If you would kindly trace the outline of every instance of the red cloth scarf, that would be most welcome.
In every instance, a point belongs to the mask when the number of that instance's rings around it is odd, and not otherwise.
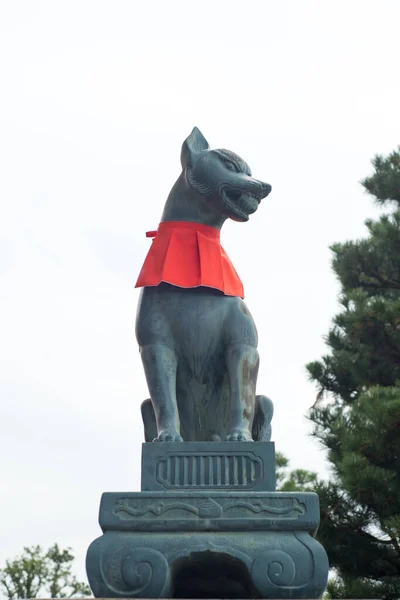
[[[217,228],[195,222],[181,221],[169,221],[160,223],[158,230],[146,233],[146,237],[155,237],[148,253],[140,273],[135,287],[156,286],[163,282],[183,288],[189,288],[202,286],[215,288],[221,291],[226,295],[244,297],[243,285],[231,262],[220,244],[220,232]]]

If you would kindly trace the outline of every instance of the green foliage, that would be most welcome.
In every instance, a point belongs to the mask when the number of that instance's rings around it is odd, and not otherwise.
[[[314,491],[317,484],[317,473],[302,469],[298,469],[290,471],[288,470],[289,461],[282,453],[278,452],[276,454],[276,475],[277,491]]]
[[[390,589],[390,596],[394,598],[399,595],[399,588],[395,581],[392,585],[388,582],[385,584],[378,582],[373,582],[370,580],[365,578],[349,579],[344,580],[336,577],[328,582],[328,585],[324,600],[337,600],[351,598],[353,599],[358,598],[381,599],[386,590]]]
[[[375,221],[367,220],[368,237],[362,240],[333,245],[333,268],[341,284],[340,309],[326,338],[329,354],[307,366],[310,377],[318,386],[320,396],[328,392],[329,403],[316,403],[309,414],[314,426],[314,435],[325,446],[332,469],[332,480],[327,483],[316,483],[321,505],[321,524],[318,537],[327,550],[331,565],[337,571],[337,578],[330,583],[327,593],[328,598],[398,598],[400,594],[400,209]],[[397,150],[387,157],[376,157],[373,161],[375,173],[363,181],[364,188],[381,204],[400,204],[400,154]]]
[[[400,256],[399,252],[400,236],[400,211],[387,215],[382,215],[378,221],[366,220],[366,226],[369,234],[368,238],[353,242],[351,241],[341,244],[334,244],[331,248],[334,254],[333,267],[344,289],[351,290],[362,288],[366,294],[373,295],[377,293],[385,298],[390,297],[398,298],[400,287]]]
[[[45,553],[40,546],[25,547],[22,555],[12,560],[7,560],[4,568],[0,570],[0,588],[8,599],[47,597],[52,598],[70,598],[80,596],[92,596],[89,586],[83,582],[79,582],[71,572],[74,557],[69,548],[63,550],[56,544]]]
[[[315,490],[317,483],[317,473],[302,469],[297,469],[290,472],[287,478],[280,487],[280,491],[302,491],[306,492]]]
[[[364,179],[361,183],[369,193],[374,196],[378,203],[383,204],[392,201],[400,204],[400,145],[398,150],[393,152],[386,157],[379,155],[375,156],[372,162],[375,171],[373,175]]]

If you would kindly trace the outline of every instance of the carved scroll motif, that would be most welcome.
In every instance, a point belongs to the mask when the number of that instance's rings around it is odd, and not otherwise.
[[[101,558],[103,577],[108,589],[116,597],[124,596],[131,598],[155,598],[160,597],[169,580],[169,567],[167,559],[162,553],[155,549],[143,547],[129,548],[125,544],[121,546],[108,548]]]
[[[139,518],[151,514],[157,517],[173,510],[179,510],[194,515],[198,518],[210,519],[229,518],[229,512],[236,509],[242,509],[244,516],[249,512],[255,515],[260,515],[285,518],[297,518],[305,513],[305,507],[301,504],[294,497],[289,505],[278,507],[265,504],[260,501],[256,501],[252,502],[239,499],[233,500],[226,504],[217,502],[212,498],[202,499],[197,506],[194,504],[177,500],[172,500],[168,502],[158,502],[146,505],[140,505],[136,504],[129,499],[123,499],[117,502],[114,512],[122,518]]]

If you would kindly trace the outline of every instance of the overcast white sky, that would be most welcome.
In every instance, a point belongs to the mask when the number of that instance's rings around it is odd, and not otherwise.
[[[330,243],[364,236],[364,220],[379,213],[357,182],[370,172],[369,160],[376,152],[387,153],[400,143],[399,0],[212,0],[145,0],[4,0],[0,4],[0,364],[1,427],[0,564],[29,544],[73,546],[77,554],[76,572],[83,577],[86,547],[101,533],[96,521],[101,492],[139,490],[141,427],[139,405],[148,394],[133,330],[138,293],[133,286],[150,243],[143,232],[156,228],[168,192],[180,172],[180,144],[197,124],[213,147],[225,147],[239,153],[250,165],[256,178],[270,182],[274,190],[247,224],[227,223],[222,234],[223,244],[244,282],[247,303],[259,329],[261,363],[258,390],[274,400],[273,439],[295,467],[309,468],[326,475],[323,453],[311,439],[304,415],[317,394],[307,379],[305,364],[324,353],[323,337],[336,310],[337,284],[330,268]]]

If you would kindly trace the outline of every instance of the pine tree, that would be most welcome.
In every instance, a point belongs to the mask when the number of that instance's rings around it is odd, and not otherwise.
[[[319,386],[318,398],[324,397],[328,403],[317,401],[310,413],[310,418],[314,425],[313,433],[327,449],[332,469],[332,480],[317,486],[321,504],[321,522],[319,537],[338,576],[327,588],[330,598],[375,598],[392,599],[400,597],[400,148],[386,157],[376,156],[372,162],[374,169],[372,176],[363,180],[362,185],[378,203],[390,210],[375,221],[366,221],[368,233],[366,239],[333,245],[333,268],[341,284],[340,310],[326,339],[329,354],[307,366],[310,377]]]
[[[318,483],[317,473],[303,469],[299,469],[289,470],[289,459],[280,452],[276,452],[276,477],[277,491],[314,491]]]

